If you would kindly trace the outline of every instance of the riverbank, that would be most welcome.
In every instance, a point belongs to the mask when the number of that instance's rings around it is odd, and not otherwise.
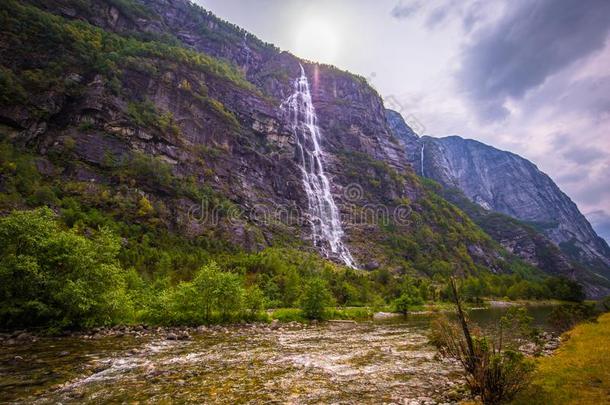
[[[94,335],[70,336],[58,338],[42,337],[38,341],[5,346],[0,354],[0,403],[117,403],[126,402],[165,403],[169,402],[230,404],[248,402],[346,403],[358,398],[359,403],[396,403],[433,404],[459,401],[467,397],[459,367],[453,362],[437,358],[435,349],[428,344],[428,326],[432,316],[413,316],[394,322],[353,322],[285,323],[189,328],[187,337],[178,335],[186,330],[182,328],[124,328],[113,330],[100,329]]]
[[[29,330],[21,329],[0,331],[0,343],[14,344],[35,339],[39,336],[95,335],[99,330],[107,334],[119,335],[124,331],[132,333],[156,330],[193,330],[201,325],[172,325],[137,323],[137,324],[111,325],[84,330],[62,331],[52,332],[46,329],[39,329]],[[253,316],[248,320],[228,320],[222,323],[218,317],[219,322],[203,325],[208,328],[246,325],[269,325],[278,322],[282,324],[296,322],[306,324],[312,321],[305,318],[301,309],[297,308],[274,308]],[[379,320],[404,317],[402,313],[394,312],[392,306],[384,306],[380,307],[332,307],[326,308],[324,320],[342,320],[365,321]],[[465,303],[464,307],[469,310],[478,310],[488,308],[505,308],[511,306],[545,307],[565,304],[565,302],[544,300],[545,301],[513,301],[487,300],[480,303]],[[455,308],[453,303],[437,301],[414,306],[409,310],[409,314],[415,315],[454,312]]]
[[[514,404],[523,405],[552,404],[556,405],[567,404],[597,404],[608,403],[610,397],[610,312],[600,316],[597,322],[589,322],[579,325],[562,336],[564,342],[552,356],[539,359],[531,387],[525,391],[515,400]]]
[[[0,403],[68,403],[133,402],[160,403],[167,402],[198,403],[207,402],[233,404],[242,402],[347,403],[358,397],[358,403],[405,403],[422,405],[456,403],[469,397],[459,365],[451,360],[439,358],[437,350],[429,344],[430,323],[437,317],[433,310],[386,319],[361,321],[341,320],[308,323],[278,321],[192,327],[153,327],[138,325],[97,328],[86,331],[67,333],[60,337],[32,336],[25,332],[10,337],[14,344],[5,344],[0,351]],[[493,328],[505,308],[488,308],[470,311],[474,319],[482,328]],[[543,314],[537,307],[530,307],[531,316],[546,319],[549,309]],[[548,325],[539,325],[546,335],[550,335]]]

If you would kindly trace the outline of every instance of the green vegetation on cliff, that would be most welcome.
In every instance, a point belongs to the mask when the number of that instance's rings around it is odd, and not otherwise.
[[[219,77],[251,91],[256,90],[236,68],[226,62],[186,48],[157,41],[145,41],[132,37],[124,37],[108,32],[82,21],[71,21],[14,0],[8,0],[0,3],[0,24],[3,28],[4,41],[0,49],[3,59],[0,71],[0,102],[4,104],[29,103],[29,95],[47,91],[75,95],[83,90],[76,77],[69,80],[65,78],[66,72],[82,75],[102,75],[108,79],[108,84],[117,92],[121,90],[121,82],[124,69],[133,69],[160,78],[164,66],[179,65]],[[37,104],[29,107],[35,108],[37,114],[43,116],[51,112]],[[139,113],[134,118],[135,124],[142,115],[135,107],[132,111]],[[27,60],[29,65],[21,64]]]
[[[278,155],[266,156],[251,146],[262,139],[235,142],[249,107],[231,112],[220,99],[237,110],[242,96],[257,98],[260,94],[236,66],[180,46],[174,40],[132,33],[114,34],[77,19],[71,21],[22,2],[11,0],[0,3],[0,23],[3,28],[0,49],[0,110],[4,115],[0,131],[0,213],[6,217],[6,251],[3,257],[2,327],[74,328],[120,322],[186,324],[257,319],[264,308],[302,308],[296,317],[348,316],[346,312],[325,312],[326,303],[354,307],[395,305],[400,312],[420,302],[447,299],[446,277],[454,273],[469,277],[463,287],[472,302],[485,297],[536,298],[558,297],[558,290],[527,266],[497,254],[497,246],[464,213],[426,188],[412,172],[400,172],[368,155],[353,151],[342,154],[344,184],[355,182],[363,186],[365,198],[388,209],[405,208],[408,215],[400,220],[391,216],[351,231],[349,243],[370,255],[370,271],[348,269],[321,258],[301,237],[300,227],[261,225],[240,210],[254,202],[273,200],[274,194],[264,194],[267,183],[243,184],[247,190],[237,197],[227,182],[240,183],[243,169],[252,170],[252,163],[280,168],[271,161],[284,159]],[[22,217],[49,231],[30,241],[27,253],[18,249],[21,238],[29,238],[27,229],[8,226]],[[79,249],[52,252],[67,259],[65,273],[45,249],[59,243],[54,239],[69,240]],[[188,216],[196,203],[218,215],[214,226],[204,226]],[[151,11],[128,0],[108,1],[132,18],[141,18]],[[156,83],[164,84],[155,90],[184,100],[178,115],[163,97],[153,103],[148,88]],[[107,284],[96,285],[84,269],[91,267]],[[82,289],[84,303],[73,298],[76,290],[62,291],[73,284]],[[296,200],[294,190],[282,190],[279,198]],[[234,241],[233,236],[241,231],[248,237]],[[184,136],[190,124],[195,125],[188,140]],[[113,252],[102,256],[97,250],[106,248]],[[233,160],[232,165],[207,164]],[[250,202],[250,192],[262,194]],[[363,201],[353,207],[364,210]],[[198,135],[209,129],[206,139]],[[263,97],[252,101],[265,104]]]

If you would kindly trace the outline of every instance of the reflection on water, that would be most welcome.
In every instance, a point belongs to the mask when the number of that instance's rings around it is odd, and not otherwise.
[[[449,362],[436,359],[434,349],[426,343],[431,314],[412,314],[407,319],[397,318],[380,322],[366,322],[353,325],[286,326],[276,331],[264,326],[219,328],[196,334],[188,341],[168,341],[162,333],[139,337],[105,337],[95,340],[76,338],[44,339],[25,345],[4,347],[0,359],[0,403],[95,403],[118,402],[248,403],[270,402],[291,403],[354,403],[404,402],[408,399],[419,399],[422,403],[431,398],[447,400],[455,396],[460,378],[458,366]],[[471,317],[484,326],[493,324],[506,309],[471,310]],[[538,325],[542,326],[549,308],[538,307],[529,309]]]

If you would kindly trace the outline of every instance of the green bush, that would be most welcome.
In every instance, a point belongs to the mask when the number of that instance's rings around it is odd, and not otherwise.
[[[244,305],[244,311],[247,319],[255,319],[260,316],[265,306],[265,298],[263,293],[258,286],[251,286],[245,290],[243,303]]]
[[[303,312],[304,317],[308,319],[323,319],[325,315],[325,307],[329,306],[332,302],[332,297],[325,281],[318,277],[313,277],[306,285],[300,301],[300,306]]]
[[[282,322],[303,322],[305,319],[302,310],[297,308],[280,308],[273,311],[271,315],[272,318]]]
[[[72,230],[61,227],[52,211],[46,207],[32,211],[17,211],[0,220],[0,324],[4,327],[26,327],[41,326],[55,328],[76,328],[112,324],[129,318],[132,306],[126,291],[125,274],[118,262],[117,257],[120,246],[118,239],[104,228],[90,239],[84,237]]]
[[[534,369],[534,363],[512,347],[507,344],[505,333],[502,329],[496,334],[489,336],[482,335],[479,329],[475,327],[458,313],[458,317],[462,323],[451,321],[441,316],[433,323],[430,336],[430,342],[437,347],[441,356],[455,360],[460,364],[463,369],[467,387],[473,396],[480,395],[482,403],[486,405],[494,405],[508,402],[529,384],[530,376]],[[503,324],[512,323],[509,319],[502,319]]]
[[[212,261],[199,269],[196,273],[194,279],[188,282],[180,282],[177,286],[168,288],[163,291],[157,304],[153,304],[146,318],[154,323],[169,324],[197,324],[236,320],[243,315],[245,291],[241,277],[234,273],[222,271],[216,262]]]
[[[408,285],[403,288],[402,294],[398,298],[394,300],[393,305],[395,311],[405,315],[415,306],[423,304],[423,301],[419,290],[413,285]]]
[[[353,307],[349,308],[326,308],[326,315],[328,319],[360,320],[364,320],[372,318],[373,312],[370,308],[364,307]]]

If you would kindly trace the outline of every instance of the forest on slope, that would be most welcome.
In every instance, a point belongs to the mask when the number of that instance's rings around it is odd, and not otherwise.
[[[403,297],[411,303],[447,299],[447,277],[456,274],[464,277],[463,291],[472,301],[485,297],[583,299],[580,287],[570,280],[550,277],[505,251],[460,210],[436,194],[434,187],[419,178],[397,151],[401,149],[389,131],[381,98],[361,78],[331,67],[298,60],[185,1],[161,14],[159,1],[97,0],[37,2],[4,1],[0,7],[0,135],[0,209],[5,217],[0,221],[2,327],[42,326],[62,329],[126,322],[182,324],[264,318],[263,308],[306,306],[307,297],[320,297],[327,306],[385,306]],[[345,213],[356,213],[358,220],[345,225],[346,239],[362,269],[351,269],[317,254],[306,225],[259,216],[296,207],[305,212],[307,204],[294,154],[294,136],[279,106],[290,93],[301,61],[307,73],[319,75],[319,88],[313,89],[335,194]],[[382,206],[389,212],[408,207],[408,220],[362,216],[369,206]],[[350,200],[344,191],[352,184],[358,184],[358,198]],[[214,221],[202,222],[193,209],[212,213]],[[195,32],[172,32],[177,21]]]

